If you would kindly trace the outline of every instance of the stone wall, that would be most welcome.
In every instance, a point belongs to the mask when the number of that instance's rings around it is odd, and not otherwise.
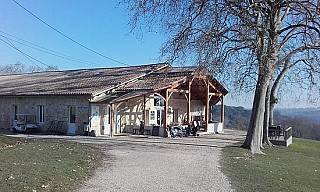
[[[62,133],[66,133],[67,131],[69,119],[69,107],[73,105],[76,109],[76,118],[75,122],[76,126],[76,134],[82,134],[83,130],[83,123],[89,121],[89,114],[90,110],[89,97],[87,96],[28,96],[23,97],[0,97],[0,129],[8,129],[12,128],[14,119],[14,106],[17,106],[17,113],[32,114],[36,114],[37,122],[39,121],[38,106],[40,105],[44,106],[44,123],[39,123],[40,131],[46,131],[49,127],[52,121],[63,121],[61,129]]]

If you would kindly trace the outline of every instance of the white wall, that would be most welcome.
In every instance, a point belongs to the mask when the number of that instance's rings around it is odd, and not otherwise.
[[[138,97],[121,103],[117,105],[116,114],[115,116],[116,124],[115,134],[128,132],[132,134],[133,128],[139,128],[140,123],[143,119],[143,97]],[[91,111],[91,130],[95,130],[96,135],[110,135],[110,124],[108,124],[109,112],[109,106],[104,104],[92,104]],[[183,97],[172,97],[169,102],[169,107],[174,111],[174,115],[173,113],[168,114],[168,124],[183,124],[187,119],[187,100]],[[147,128],[151,128],[153,125],[157,125],[157,110],[163,111],[164,107],[154,106],[154,94],[145,97],[145,110],[146,110],[145,125]],[[204,116],[205,112],[205,108],[201,101],[192,100],[190,112],[191,112],[191,117],[196,116]],[[152,111],[154,111],[154,119],[151,118]],[[104,130],[102,130],[102,126],[104,126]],[[179,122],[175,122],[176,119]]]

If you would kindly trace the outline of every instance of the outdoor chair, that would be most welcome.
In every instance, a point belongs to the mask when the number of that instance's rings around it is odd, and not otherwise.
[[[282,125],[277,125],[276,128],[277,132],[276,130],[277,134],[278,139],[280,136],[284,136],[284,131],[282,127],[280,126]]]
[[[277,134],[276,136],[276,131],[277,127],[273,125],[271,126],[269,126],[268,133],[270,139],[275,138],[276,138]]]

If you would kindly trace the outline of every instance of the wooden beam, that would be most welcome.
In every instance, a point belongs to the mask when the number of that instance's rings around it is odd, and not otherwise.
[[[185,83],[186,83],[187,79],[188,78],[184,78],[182,81],[174,82],[171,87],[171,88],[175,88]]]
[[[173,93],[174,92],[169,92],[171,93],[167,92],[169,93],[168,97],[168,101],[170,99]]]
[[[192,82],[194,78],[193,77],[192,81],[189,81],[189,88],[188,93],[189,91],[188,96],[187,100],[188,98],[187,105],[187,121],[189,125],[191,121],[190,110],[191,112],[191,88]]]
[[[222,124],[224,124],[224,98],[222,95],[221,100],[221,115],[220,119]]]
[[[213,122],[211,121],[213,121],[212,116],[213,118],[213,113],[212,115],[213,111],[213,105],[210,106],[210,102],[209,104],[209,110],[210,108],[209,113],[209,121]]]
[[[191,85],[192,83],[196,77],[194,76],[193,75],[190,82],[189,80],[189,85],[190,87],[190,83]],[[189,90],[190,92],[190,89]]]
[[[171,88],[173,89],[168,89],[169,92],[184,93],[188,93],[190,91],[181,89],[177,89]]]
[[[196,78],[201,79],[207,79],[209,77],[206,75],[201,75],[199,74],[194,76],[196,76]]]
[[[214,96],[219,96],[219,97],[223,95],[220,93],[209,93],[209,95]]]
[[[216,89],[216,88],[210,81],[209,84],[212,88]]]
[[[111,114],[108,115],[111,115],[110,120],[111,120],[110,125],[110,136],[113,137],[114,136],[114,132],[115,126],[114,119],[115,105],[113,102],[111,105]]]
[[[166,90],[165,97],[165,103],[164,112],[164,116],[163,121],[164,119],[163,126],[163,136],[166,137],[167,137],[167,129],[166,131],[168,122],[167,115],[169,104],[169,99],[168,90]]]
[[[208,86],[209,81],[206,80],[208,79],[202,79],[206,86]]]
[[[215,87],[217,86],[214,86],[210,81],[208,82],[210,86],[214,89],[221,95],[224,95]]]
[[[189,94],[190,93],[185,93],[187,94],[184,94],[186,100],[188,103]]]
[[[146,97],[144,94],[143,99],[143,117],[142,117],[144,125],[146,123],[145,118],[146,120],[146,112],[145,108],[146,102]]]
[[[207,87],[206,96],[206,104],[205,119],[205,129],[207,132],[209,121],[209,103],[210,99],[209,95],[210,91],[210,87],[208,83],[206,83]]]

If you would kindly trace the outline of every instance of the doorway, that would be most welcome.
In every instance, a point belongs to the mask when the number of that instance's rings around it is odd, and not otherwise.
[[[164,111],[165,110],[159,109],[157,111],[157,117],[156,115],[157,119],[156,118],[157,122],[157,125],[161,126],[163,123],[163,117],[164,113],[163,115]]]
[[[103,110],[104,108],[103,112],[104,110],[103,123],[103,127],[104,131],[103,134],[108,135],[110,135],[110,129],[111,113],[111,107],[107,105],[104,105]]]
[[[76,107],[74,106],[69,106],[69,112],[68,127],[67,134],[70,135],[75,135],[76,133]]]

